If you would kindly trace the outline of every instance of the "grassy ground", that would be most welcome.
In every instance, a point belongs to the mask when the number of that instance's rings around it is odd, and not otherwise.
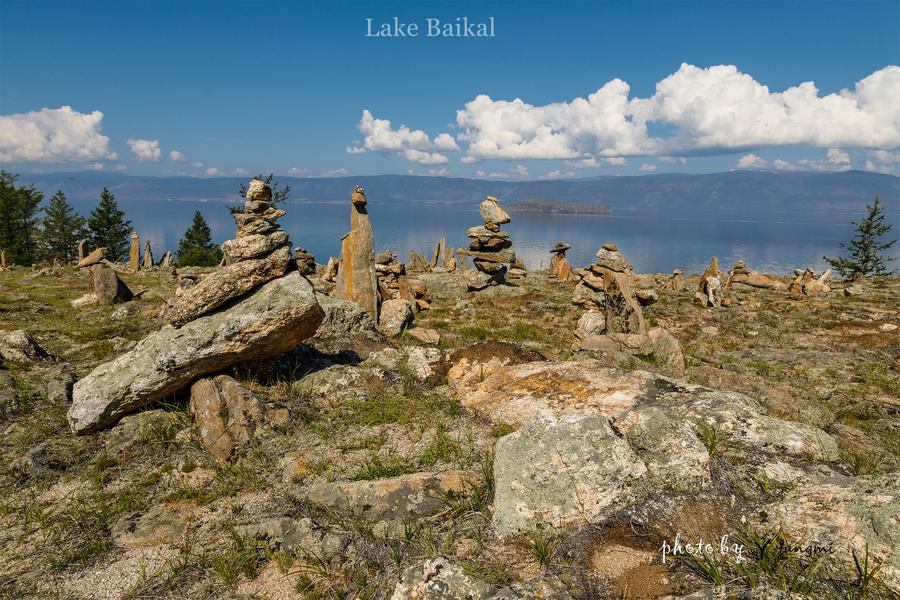
[[[9,364],[4,382],[17,398],[0,417],[0,597],[216,598],[236,589],[263,597],[386,598],[400,569],[428,556],[449,555],[479,577],[500,585],[550,572],[581,582],[581,598],[636,598],[694,589],[706,582],[766,580],[785,590],[802,585],[812,565],[762,551],[744,571],[698,562],[640,574],[611,588],[585,574],[594,537],[636,545],[632,523],[571,538],[540,531],[500,544],[491,534],[492,445],[504,433],[462,407],[441,387],[427,387],[403,371],[363,370],[348,393],[324,400],[304,377],[259,381],[244,370],[233,374],[247,386],[290,409],[289,424],[258,440],[237,460],[218,464],[196,440],[184,402],[162,407],[174,417],[166,425],[145,430],[123,452],[110,451],[110,432],[84,437],[71,436],[65,420],[66,406],[47,402],[43,389],[55,366],[31,371]],[[783,292],[730,289],[731,308],[704,310],[690,301],[697,278],[688,278],[685,292],[661,292],[660,302],[644,310],[650,324],[667,327],[683,344],[689,380],[710,385],[712,380],[762,400],[777,416],[813,423],[833,433],[843,446],[842,468],[855,475],[897,469],[899,331],[883,325],[900,323],[898,277],[867,283],[864,297],[827,296],[796,299]],[[139,298],[125,307],[71,307],[70,301],[90,291],[89,278],[73,270],[33,277],[23,270],[0,274],[0,330],[26,329],[52,354],[71,365],[79,377],[159,327],[156,317],[174,288],[174,280],[164,272],[121,275]],[[521,283],[527,294],[510,298],[468,298],[433,285],[431,311],[420,314],[416,326],[434,328],[442,334],[441,347],[448,350],[487,340],[511,340],[554,359],[573,360],[573,332],[581,311],[570,304],[573,286],[535,274]],[[336,479],[369,480],[417,471],[467,468],[478,476],[464,492],[448,498],[443,514],[408,525],[400,536],[376,536],[370,524],[305,504],[302,491],[311,482]],[[309,517],[352,541],[353,555],[335,563],[313,556],[290,556],[237,533],[236,527],[274,516]],[[123,547],[113,542],[117,524],[158,507],[180,516],[184,529],[161,549]],[[871,567],[863,566],[863,573],[827,573],[852,589],[845,598],[861,597]],[[38,466],[29,475],[10,467],[25,457]],[[714,431],[702,437],[714,449],[718,442]],[[654,371],[654,363],[626,364]],[[398,345],[415,345],[408,335]],[[665,579],[668,587],[649,586]]]

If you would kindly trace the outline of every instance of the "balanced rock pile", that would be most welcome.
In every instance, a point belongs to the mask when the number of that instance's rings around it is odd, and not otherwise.
[[[798,269],[794,271],[794,276],[789,287],[789,291],[793,294],[813,295],[830,291],[830,288],[826,282],[831,272],[830,268],[825,271],[818,278],[813,270],[807,268],[802,271]]]
[[[695,293],[694,300],[702,306],[719,308],[722,304],[722,272],[719,270],[717,257],[712,257],[710,264],[701,276],[697,292]]]
[[[576,338],[575,349],[592,355],[611,359],[614,363],[618,363],[624,355],[650,358],[659,365],[680,373],[684,368],[683,354],[679,342],[661,327],[648,329],[640,306],[655,302],[658,297],[652,290],[635,290],[632,283],[634,277],[630,263],[618,250],[615,244],[605,244],[597,254],[597,261],[581,272],[582,277],[575,290],[573,303],[588,309],[579,320],[575,334]]]
[[[297,272],[287,273],[291,260],[289,237],[274,222],[285,213],[273,206],[271,189],[261,181],[255,179],[249,187],[243,212],[234,214],[238,227],[237,238],[223,244],[223,251],[236,261],[207,275],[173,301],[164,315],[169,323],[137,343],[132,350],[98,367],[75,384],[68,419],[72,431],[77,434],[92,432],[115,423],[123,417],[150,403],[172,396],[206,375],[216,373],[247,361],[277,357],[293,349],[303,340],[313,335],[325,316],[311,283]]]
[[[287,233],[275,222],[286,213],[274,206],[270,187],[260,180],[254,179],[248,187],[242,212],[235,212],[233,216],[238,226],[235,239],[222,243],[222,251],[228,258],[226,266],[213,272],[202,279],[174,302],[165,313],[165,320],[174,326],[179,327],[192,320],[214,310],[229,301],[245,294],[265,283],[286,273],[291,263],[291,245]]]
[[[298,272],[302,275],[307,276],[316,274],[317,268],[314,255],[313,255],[302,248],[297,248],[294,254],[295,262]]]
[[[725,287],[730,287],[734,284],[740,284],[755,288],[780,290],[786,287],[784,283],[775,279],[748,269],[744,261],[738,260],[729,273],[725,283]]]
[[[363,188],[357,185],[351,197],[351,230],[342,237],[341,255],[338,264],[338,271],[335,278],[336,284],[336,293],[339,298],[356,303],[368,312],[377,323],[379,312],[377,281],[374,265],[374,234],[367,210],[367,200]]]
[[[384,251],[375,256],[375,269],[377,278],[378,290],[382,301],[400,297],[399,288],[399,280],[406,277],[406,265],[397,261],[397,256],[389,251]]]
[[[466,234],[472,241],[468,250],[459,250],[460,254],[472,257],[476,272],[466,272],[466,283],[469,291],[478,291],[491,286],[504,284],[509,264],[513,262],[515,257],[509,249],[512,245],[507,232],[501,230],[500,226],[510,222],[510,217],[499,204],[496,198],[489,196],[480,204],[480,213],[484,225],[470,228]]]
[[[550,263],[550,276],[563,281],[575,280],[575,276],[571,268],[565,255],[566,251],[572,247],[564,242],[557,242],[550,251],[553,256]]]
[[[663,285],[664,289],[666,289],[678,292],[683,290],[684,286],[683,276],[684,272],[680,269],[674,269],[672,275]]]

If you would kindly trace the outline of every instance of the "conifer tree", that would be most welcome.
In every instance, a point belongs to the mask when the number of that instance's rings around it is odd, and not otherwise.
[[[94,248],[104,247],[108,248],[107,257],[111,260],[116,260],[124,255],[129,250],[130,242],[131,220],[125,220],[125,213],[119,209],[113,194],[108,189],[104,187],[101,193],[99,204],[90,214],[87,222],[90,242]]]
[[[210,228],[199,210],[194,215],[192,224],[181,239],[179,243],[177,262],[182,266],[215,266],[221,261],[222,257],[221,249],[212,243]]]
[[[37,257],[37,213],[44,196],[32,186],[16,187],[15,182],[19,175],[0,170],[0,249],[7,251],[9,259],[13,264],[30,265]]]
[[[76,256],[76,248],[78,241],[87,236],[86,220],[74,210],[68,202],[64,193],[60,190],[51,199],[49,204],[44,210],[45,215],[41,224],[41,256],[46,259],[58,259],[65,263],[71,262]]]
[[[858,274],[864,276],[882,276],[894,274],[894,269],[887,269],[887,264],[895,258],[883,256],[882,252],[893,246],[896,241],[880,242],[879,238],[891,231],[892,225],[885,223],[885,213],[876,194],[874,203],[866,206],[868,213],[865,219],[861,221],[850,221],[856,228],[857,234],[848,244],[840,243],[841,247],[849,252],[849,257],[822,258],[844,278],[852,278]]]

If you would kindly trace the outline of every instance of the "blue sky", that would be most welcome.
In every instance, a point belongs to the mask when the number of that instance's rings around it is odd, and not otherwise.
[[[0,167],[19,171],[100,169],[127,173],[208,176],[275,171],[302,175],[408,173],[507,178],[572,177],[678,171],[711,172],[736,168],[837,170],[856,167],[900,174],[900,68],[900,21],[900,2],[419,2],[401,3],[315,2],[5,2],[0,14]],[[368,17],[377,25],[394,17],[424,28],[427,18],[481,22],[493,16],[495,38],[366,38]],[[817,89],[785,102],[779,92],[813,81]],[[613,85],[595,102],[579,102],[617,78],[630,86]]]

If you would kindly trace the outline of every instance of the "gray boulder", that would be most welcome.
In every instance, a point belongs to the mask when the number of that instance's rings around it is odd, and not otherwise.
[[[497,441],[495,454],[494,471],[495,483],[494,520],[498,534],[503,536],[526,532],[544,526],[555,528],[599,523],[617,509],[622,507],[634,497],[632,486],[648,472],[645,464],[632,451],[627,441],[617,435],[606,416],[569,410],[558,417],[547,417],[532,422]]]
[[[36,342],[32,336],[23,330],[17,330],[13,331],[0,331],[0,359],[16,363],[29,364],[49,358],[49,354]]]
[[[324,313],[324,317],[315,334],[315,338],[337,338],[355,335],[362,335],[376,337],[380,337],[375,321],[371,315],[359,305],[353,302],[336,298],[316,292],[316,298]]]
[[[403,330],[411,324],[413,319],[413,315],[411,307],[408,301],[401,299],[390,299],[382,303],[379,316],[379,328],[386,336],[395,337],[401,334]]]
[[[112,424],[140,407],[164,398],[186,387],[199,378],[246,361],[276,357],[296,347],[299,342],[311,336],[322,321],[323,313],[316,300],[312,284],[296,272],[264,285],[242,301],[225,310],[199,318],[177,329],[168,325],[142,340],[131,351],[97,367],[74,386],[73,403],[68,414],[70,427],[75,434],[92,432]]]

